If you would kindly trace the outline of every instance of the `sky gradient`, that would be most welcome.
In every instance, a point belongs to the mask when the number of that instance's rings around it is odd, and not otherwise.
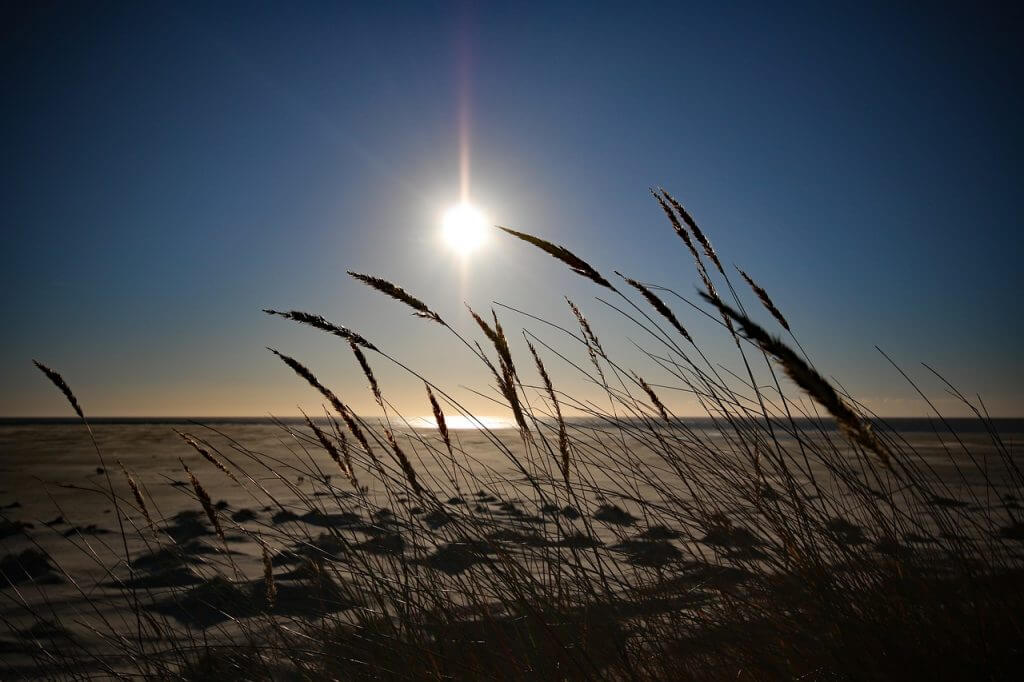
[[[1024,385],[1020,211],[1023,147],[1021,11],[980,5],[915,10],[868,3],[809,3],[778,10],[750,4],[625,4],[322,3],[32,3],[0,9],[2,248],[0,252],[0,416],[66,415],[69,409],[30,363],[34,357],[61,371],[93,415],[289,415],[318,406],[317,396],[264,349],[271,345],[303,361],[363,414],[375,407],[348,349],[337,340],[259,312],[264,307],[307,310],[349,326],[441,384],[487,390],[487,372],[445,332],[347,277],[349,269],[387,277],[417,294],[460,329],[473,334],[463,300],[484,311],[494,299],[568,325],[564,294],[579,302],[611,354],[630,355],[637,333],[593,297],[601,292],[537,250],[498,233],[464,267],[438,240],[440,213],[460,196],[460,136],[469,140],[470,197],[496,221],[567,245],[608,276],[615,270],[692,295],[698,282],[688,255],[646,190],[662,185],[687,204],[726,262],[746,269],[770,292],[819,368],[882,415],[925,415],[925,406],[873,346],[881,346],[953,414],[959,413],[918,363],[934,365],[967,395],[981,394],[993,415],[1024,416]],[[407,415],[430,413],[420,385],[371,357],[386,393]],[[723,338],[682,305],[679,317],[713,347]],[[566,348],[564,340],[523,317],[501,312],[507,331],[528,327]],[[588,390],[556,363],[553,377],[567,390]],[[485,415],[502,411],[466,392],[466,402]],[[683,400],[668,399],[680,413],[693,412]]]

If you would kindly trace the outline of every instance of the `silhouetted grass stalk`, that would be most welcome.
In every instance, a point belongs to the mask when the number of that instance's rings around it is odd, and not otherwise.
[[[562,245],[507,227],[502,231],[554,257],[574,273],[622,299],[599,300],[648,342],[633,342],[645,365],[634,369],[615,356],[616,343],[566,297],[574,330],[500,302],[503,310],[554,330],[579,353],[566,352],[527,329],[521,330],[541,383],[532,386],[517,370],[508,319],[468,312],[493,352],[455,330],[428,304],[385,278],[349,272],[352,277],[451,332],[494,379],[497,391],[477,394],[510,411],[519,440],[490,428],[451,393],[353,330],[311,313],[265,311],[338,337],[349,345],[382,419],[360,417],[304,364],[270,349],[327,403],[326,418],[279,424],[293,456],[256,452],[209,426],[210,437],[179,433],[185,444],[274,513],[269,519],[233,517],[182,461],[209,528],[220,539],[224,551],[165,592],[179,616],[155,618],[137,595],[124,525],[121,529],[139,641],[110,638],[123,655],[103,671],[198,679],[221,677],[325,679],[762,679],[791,678],[888,679],[911,670],[923,677],[1005,676],[1016,669],[1021,626],[1019,514],[1010,504],[995,512],[1000,495],[1020,495],[1024,481],[1015,457],[981,407],[971,407],[989,431],[1005,481],[957,435],[948,475],[812,365],[774,299],[744,271],[736,268],[758,301],[800,352],[751,319],[706,233],[675,197],[661,189],[652,194],[694,262],[704,303],[617,273],[647,303],[631,301],[586,260]],[[427,433],[396,411],[370,361],[379,356],[424,385],[436,432]],[[150,512],[138,481],[121,465],[139,511],[183,567],[192,559],[187,544],[174,541],[172,520]],[[37,364],[88,427],[82,409],[59,373]],[[680,394],[706,412],[707,426],[675,416]],[[174,619],[207,609],[225,626],[182,626]],[[482,427],[465,438],[451,429],[445,408]],[[165,651],[143,646],[142,621],[168,644]],[[556,369],[575,374],[589,389],[571,395]],[[732,339],[717,348],[691,318]],[[485,460],[468,445],[479,433],[495,455]],[[735,345],[738,370],[718,359]],[[779,367],[800,391],[786,391],[776,373]],[[236,562],[245,538],[257,554]],[[755,370],[746,356],[752,348],[766,359]],[[218,575],[228,565],[234,579]]]

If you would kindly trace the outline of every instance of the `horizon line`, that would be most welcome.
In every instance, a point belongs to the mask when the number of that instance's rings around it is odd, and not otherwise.
[[[157,422],[180,421],[186,422],[197,421],[305,421],[306,417],[302,414],[286,415],[215,415],[105,415],[86,417],[87,422],[111,422],[122,421],[137,422],[150,421]],[[895,420],[919,420],[998,421],[1017,420],[1024,421],[1024,415],[978,417],[966,415],[960,416],[912,415],[866,415],[870,419]],[[83,420],[73,415],[0,415],[0,422],[29,421],[39,421],[77,423]],[[473,415],[473,419],[482,421],[515,424],[512,416],[480,415]],[[433,423],[434,417],[430,413],[400,418],[391,417],[396,421],[428,420]],[[672,415],[676,419],[718,419],[707,415]],[[833,421],[830,417],[794,417],[793,421]],[[588,415],[565,416],[565,420],[584,419],[599,419],[603,417]],[[365,419],[383,419],[386,415],[368,414],[357,414],[356,416]],[[468,419],[460,414],[445,415],[447,419]],[[324,415],[309,416],[312,421],[326,420]],[[773,420],[790,421],[788,416],[772,416]],[[642,417],[621,417],[625,419],[638,419]]]

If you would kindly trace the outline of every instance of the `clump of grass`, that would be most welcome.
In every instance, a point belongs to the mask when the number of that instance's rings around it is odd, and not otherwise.
[[[578,305],[566,298],[579,333],[540,319],[587,356],[597,373],[531,331],[522,331],[541,381],[535,387],[516,370],[510,319],[469,313],[494,353],[460,335],[422,301],[388,280],[352,272],[352,277],[449,329],[491,375],[518,429],[505,433],[483,428],[467,437],[455,437],[437,396],[462,417],[483,424],[447,391],[351,331],[310,313],[265,311],[331,334],[349,344],[383,418],[359,417],[304,364],[270,349],[329,404],[334,414],[279,424],[283,454],[256,451],[213,429],[209,438],[179,434],[201,456],[243,488],[223,459],[268,498],[265,517],[248,508],[234,513],[230,550],[218,506],[190,468],[184,467],[203,512],[188,510],[168,519],[152,518],[135,477],[124,471],[139,510],[161,532],[140,538],[148,553],[128,561],[128,533],[122,525],[122,549],[129,568],[161,566],[139,585],[172,583],[164,600],[123,592],[138,631],[134,641],[122,636],[125,623],[106,623],[107,653],[88,651],[45,662],[72,676],[101,660],[108,676],[281,679],[779,679],[1008,678],[1019,671],[1024,607],[1018,499],[1024,499],[1024,479],[1014,453],[980,406],[975,408],[991,442],[980,456],[966,440],[938,464],[831,382],[808,359],[748,317],[708,237],[678,200],[663,189],[652,194],[694,261],[704,301],[692,304],[726,334],[713,363],[688,333],[696,327],[664,301],[674,291],[622,276],[688,344],[684,349],[626,297],[643,321],[621,312],[628,334],[640,327],[652,341],[628,362],[602,343]],[[425,387],[439,438],[412,427],[388,402],[363,350],[371,350]],[[563,246],[517,230],[500,229],[557,259],[604,290],[619,292],[594,267]],[[21,589],[58,571],[34,553],[3,557],[4,575],[15,573]],[[765,290],[739,269],[754,295],[799,349],[796,333]],[[557,371],[575,372],[593,388],[584,396],[556,390]],[[674,416],[678,394],[705,411],[703,422]],[[80,406],[59,373],[37,364],[85,421]],[[209,527],[224,545],[218,554],[200,542]],[[110,562],[111,584],[125,583],[119,562]],[[351,486],[335,486],[330,474],[340,470]],[[799,390],[774,378],[779,367]],[[734,350],[738,371],[720,354]],[[142,621],[158,640],[142,637]],[[723,302],[716,281],[733,297]]]

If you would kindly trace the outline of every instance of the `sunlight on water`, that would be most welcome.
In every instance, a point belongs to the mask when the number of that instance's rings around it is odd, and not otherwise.
[[[462,430],[486,428],[492,430],[514,428],[516,423],[510,418],[487,416],[470,418],[457,415],[445,416],[445,422],[449,430]],[[408,420],[411,426],[418,429],[436,429],[437,425],[433,416],[424,416]]]

